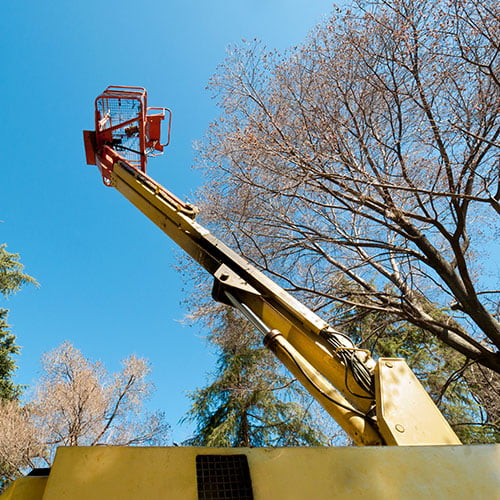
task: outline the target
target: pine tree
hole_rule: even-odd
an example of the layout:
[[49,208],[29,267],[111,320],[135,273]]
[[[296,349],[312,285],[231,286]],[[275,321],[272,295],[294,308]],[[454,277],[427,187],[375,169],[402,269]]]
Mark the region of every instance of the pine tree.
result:
[[246,321],[236,316],[232,310],[225,309],[216,328],[212,332],[210,339],[218,346],[219,354],[217,369],[213,382],[203,388],[191,393],[192,406],[184,421],[195,422],[197,426],[194,437],[185,441],[186,445],[227,447],[286,446],[321,445],[326,443],[326,438],[315,423],[309,407],[310,401],[299,384],[282,374],[277,362],[269,351],[262,346],[262,340]]
[[[21,391],[21,386],[14,384],[12,380],[12,376],[16,366],[13,357],[19,353],[19,348],[15,342],[15,337],[10,331],[7,322],[8,310],[4,308],[0,308],[0,400],[4,399],[11,400],[18,398]],[[7,251],[5,243],[0,246],[0,293],[5,297],[19,290],[25,284],[31,283],[36,284],[36,281],[31,277],[23,272],[23,266],[19,261],[19,255]]]
[[[18,407],[17,400],[19,397],[23,386],[18,385],[13,382],[12,377],[16,367],[13,357],[19,353],[19,347],[15,341],[15,337],[10,331],[7,322],[8,310],[4,308],[0,308],[0,414],[4,414],[7,409],[11,410],[14,407]],[[23,272],[23,266],[19,261],[19,255],[7,251],[5,243],[0,246],[0,294],[6,297],[18,291],[25,284],[31,283],[36,284],[36,281],[31,277]],[[0,458],[0,492],[8,483],[10,478],[15,471],[13,467],[6,461]]]
[[10,333],[7,322],[6,322],[8,311],[5,309],[0,309],[0,400],[11,400],[19,398],[21,387],[13,383],[11,377],[16,367],[13,356],[19,353],[19,348],[15,342],[15,336]]

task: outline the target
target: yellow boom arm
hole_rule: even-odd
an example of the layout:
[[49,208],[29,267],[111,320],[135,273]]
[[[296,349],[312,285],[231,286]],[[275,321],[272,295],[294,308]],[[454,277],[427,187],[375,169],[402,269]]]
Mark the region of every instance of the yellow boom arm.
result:
[[145,174],[118,157],[108,146],[104,146],[101,155],[114,159],[108,183],[122,194],[214,277],[213,298],[238,308],[263,334],[265,343],[292,373],[320,403],[358,445],[383,445],[461,444],[456,435],[402,359],[382,359],[375,363],[367,351],[357,348],[348,337],[333,329],[313,312],[223,243],[195,221],[196,209],[178,198]]
[[163,152],[160,129],[161,122],[167,115],[167,108],[150,108],[147,104],[147,91],[141,87],[109,86],[95,101],[95,131],[83,131],[87,163],[99,166],[105,184],[114,187],[150,219],[214,277],[213,298],[236,308],[264,335],[264,342],[291,372],[320,403],[358,445],[443,444],[459,444],[459,440],[432,401],[402,359],[381,359],[376,364],[368,351],[357,348],[350,339],[333,328],[195,221],[196,209],[171,193],[145,174],[147,157]]

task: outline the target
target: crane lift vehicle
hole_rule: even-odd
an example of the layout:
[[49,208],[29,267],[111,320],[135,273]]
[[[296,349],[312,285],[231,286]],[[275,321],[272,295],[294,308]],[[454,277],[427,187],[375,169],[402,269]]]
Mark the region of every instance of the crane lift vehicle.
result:
[[[262,334],[264,343],[291,373],[337,422],[357,445],[362,447],[243,449],[223,449],[188,447],[142,448],[138,447],[60,448],[49,474],[19,478],[1,498],[5,500],[111,498],[231,499],[424,498],[494,498],[500,490],[499,445],[462,446],[453,430],[403,359],[395,358],[373,359],[368,351],[359,348],[344,334],[338,331],[222,242],[196,221],[197,209],[163,187],[146,173],[147,157],[162,154],[170,139],[171,113],[167,108],[148,108],[146,89],[139,87],[110,86],[95,99],[95,131],[83,131],[87,164],[98,166],[105,185],[115,188],[200,265],[214,278],[213,299],[238,309]],[[162,143],[161,126],[165,120],[167,127],[166,140]]]

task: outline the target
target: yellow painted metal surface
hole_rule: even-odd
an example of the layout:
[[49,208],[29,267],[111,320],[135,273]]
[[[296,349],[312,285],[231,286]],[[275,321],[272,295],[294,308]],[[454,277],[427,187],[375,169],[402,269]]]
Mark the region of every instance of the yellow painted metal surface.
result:
[[25,477],[17,480],[7,489],[5,493],[0,496],[2,500],[42,500],[48,477]]
[[462,444],[453,430],[404,360],[397,358],[380,358],[375,371],[377,411],[378,424],[381,433],[388,445],[410,446],[433,445],[457,445]]
[[273,330],[265,339],[265,343],[284,365],[301,383],[308,391],[339,424],[353,440],[355,444],[362,446],[372,446],[385,444],[376,428],[363,416],[359,415],[346,400],[279,332]]
[[[244,454],[248,457],[254,500],[273,500],[388,499],[420,500],[425,499],[453,500],[490,499],[499,498],[500,486],[500,445],[483,445],[477,446],[305,448],[259,449],[164,448],[104,447],[59,449],[43,495],[35,498],[42,500],[109,500],[156,499],[197,500],[196,456],[200,454]],[[36,500],[15,491],[9,496],[2,496],[2,500]]]

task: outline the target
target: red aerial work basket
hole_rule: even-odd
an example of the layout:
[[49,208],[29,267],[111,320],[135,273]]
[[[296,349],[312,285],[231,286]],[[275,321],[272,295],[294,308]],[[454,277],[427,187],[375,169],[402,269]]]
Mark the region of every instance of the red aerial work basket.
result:
[[[145,172],[148,157],[162,154],[170,139],[171,111],[167,108],[147,107],[147,91],[141,87],[109,86],[95,101],[95,131],[84,131],[84,139],[87,163],[98,165],[101,170],[105,184],[109,184],[113,159],[107,158],[108,147],[115,152],[130,165]],[[161,143],[161,123],[168,114],[168,124],[167,139],[166,143]]]

